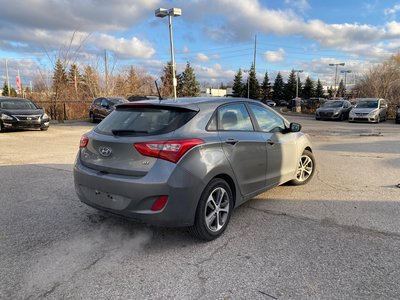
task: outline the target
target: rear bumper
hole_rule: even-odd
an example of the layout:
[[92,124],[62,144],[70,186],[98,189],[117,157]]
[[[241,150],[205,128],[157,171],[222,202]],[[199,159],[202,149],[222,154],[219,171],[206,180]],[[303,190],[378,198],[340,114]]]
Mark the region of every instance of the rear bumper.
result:
[[[85,167],[77,157],[74,169],[74,181],[77,194],[80,200],[86,204],[100,210],[109,212],[155,225],[174,227],[187,226],[193,225],[196,210],[199,198],[204,187],[204,183],[193,175],[177,165],[164,161],[160,160],[156,162],[165,166],[154,166],[153,170],[163,170],[163,172],[149,172],[145,177],[136,177],[111,174],[107,174]],[[151,207],[157,198],[164,195],[168,196],[168,201],[165,207],[160,211],[155,212],[151,211]]]

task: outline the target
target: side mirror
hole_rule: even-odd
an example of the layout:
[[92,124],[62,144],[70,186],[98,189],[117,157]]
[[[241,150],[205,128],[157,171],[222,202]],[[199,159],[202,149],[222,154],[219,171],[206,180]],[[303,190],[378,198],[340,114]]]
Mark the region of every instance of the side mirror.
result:
[[296,123],[290,123],[290,128],[289,126],[290,132],[299,132],[301,130],[302,126],[300,124]]

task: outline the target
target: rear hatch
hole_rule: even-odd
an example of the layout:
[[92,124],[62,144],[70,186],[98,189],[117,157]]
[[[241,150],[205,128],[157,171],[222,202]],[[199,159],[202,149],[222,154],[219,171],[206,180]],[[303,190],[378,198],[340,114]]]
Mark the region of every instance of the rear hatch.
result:
[[80,149],[80,157],[82,164],[88,167],[102,172],[115,174],[141,177],[146,175],[156,162],[158,158],[150,155],[142,155],[134,145],[136,144],[150,142],[156,143],[171,140],[175,130],[181,127],[194,117],[198,110],[176,106],[148,104],[143,103],[139,104],[128,103],[119,106],[93,130],[87,134],[87,138],[86,145]]

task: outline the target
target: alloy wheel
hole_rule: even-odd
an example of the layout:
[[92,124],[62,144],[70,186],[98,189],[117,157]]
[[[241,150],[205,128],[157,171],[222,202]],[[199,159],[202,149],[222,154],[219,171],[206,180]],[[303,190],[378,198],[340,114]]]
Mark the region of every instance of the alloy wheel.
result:
[[303,154],[300,159],[296,176],[296,178],[299,182],[303,182],[307,180],[311,175],[313,171],[313,162],[311,158],[307,155]]
[[209,195],[205,207],[205,223],[208,229],[212,232],[217,232],[221,230],[224,226],[228,219],[230,207],[230,203],[229,196],[226,190],[222,187],[216,187]]

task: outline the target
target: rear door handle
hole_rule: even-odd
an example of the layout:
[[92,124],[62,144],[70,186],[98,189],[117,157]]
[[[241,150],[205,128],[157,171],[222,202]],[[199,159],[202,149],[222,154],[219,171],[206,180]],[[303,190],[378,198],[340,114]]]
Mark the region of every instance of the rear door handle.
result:
[[238,140],[233,138],[227,138],[225,141],[225,143],[229,144],[234,145],[238,142]]
[[266,142],[268,143],[266,144],[273,145],[274,145],[274,142],[271,140],[269,138]]

